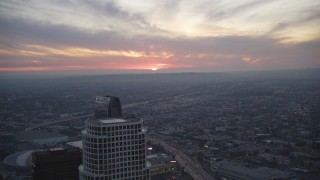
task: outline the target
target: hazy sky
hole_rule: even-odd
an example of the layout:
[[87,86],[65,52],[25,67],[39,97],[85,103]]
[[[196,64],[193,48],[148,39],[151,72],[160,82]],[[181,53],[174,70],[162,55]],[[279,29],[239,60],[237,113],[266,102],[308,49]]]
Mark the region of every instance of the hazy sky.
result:
[[171,0],[80,0],[0,0],[0,71],[31,71],[66,70],[110,70],[114,71],[124,69],[150,70],[153,68],[159,71],[211,71],[276,69],[320,67],[320,1],[314,0]]

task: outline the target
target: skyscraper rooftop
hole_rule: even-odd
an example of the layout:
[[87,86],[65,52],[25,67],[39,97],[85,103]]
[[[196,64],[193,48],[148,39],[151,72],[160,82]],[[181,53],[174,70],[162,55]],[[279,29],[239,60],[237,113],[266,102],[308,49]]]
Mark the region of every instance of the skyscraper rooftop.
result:
[[80,180],[102,179],[106,180],[117,179],[136,179],[147,180],[150,178],[149,171],[146,160],[146,148],[145,135],[146,131],[142,127],[142,119],[136,118],[129,118],[123,119],[121,118],[122,114],[120,101],[118,97],[104,96],[97,96],[96,101],[95,117],[87,119],[85,123],[85,128],[82,132],[83,164],[79,166]]
[[122,116],[122,112],[120,100],[118,97],[110,96],[97,96],[95,102],[95,118],[98,119],[117,118],[121,118]]

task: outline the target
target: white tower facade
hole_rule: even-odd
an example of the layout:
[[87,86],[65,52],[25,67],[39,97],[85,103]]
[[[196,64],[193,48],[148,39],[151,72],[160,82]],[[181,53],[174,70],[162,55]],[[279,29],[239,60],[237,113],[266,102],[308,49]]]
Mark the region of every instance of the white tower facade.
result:
[[83,164],[79,166],[79,175],[80,180],[112,180],[116,179],[131,180],[150,180],[149,168],[147,167],[146,156],[146,147],[145,136],[146,130],[142,126],[142,120],[137,118],[119,119],[114,118],[102,119],[97,119],[93,118],[86,121],[85,124],[85,130],[82,131],[83,151]]

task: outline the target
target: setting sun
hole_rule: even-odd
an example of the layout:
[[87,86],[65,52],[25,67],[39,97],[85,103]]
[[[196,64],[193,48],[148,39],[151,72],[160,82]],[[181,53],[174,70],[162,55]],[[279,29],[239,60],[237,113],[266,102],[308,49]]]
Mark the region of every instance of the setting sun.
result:
[[152,71],[154,71],[158,70],[158,68],[151,68]]

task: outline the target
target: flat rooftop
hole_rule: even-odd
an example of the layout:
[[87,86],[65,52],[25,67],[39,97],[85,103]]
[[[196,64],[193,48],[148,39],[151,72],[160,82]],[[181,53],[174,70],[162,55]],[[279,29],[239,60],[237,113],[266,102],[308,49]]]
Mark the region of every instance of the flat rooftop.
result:
[[128,122],[126,120],[122,119],[103,119],[99,120],[100,122],[106,124],[119,123]]
[[223,160],[212,164],[212,167],[215,168],[218,173],[235,177],[246,180],[252,179],[261,180],[276,178],[284,179],[288,179],[293,176],[290,172],[285,171],[277,169],[275,169],[267,167],[258,167],[252,168],[244,166],[240,164],[234,163],[230,161],[226,160]]
[[88,123],[97,124],[112,124],[127,123],[142,122],[143,120],[139,118],[133,117],[128,117],[123,119],[121,118],[109,118],[97,119],[94,117],[92,117],[88,119],[87,120]]
[[151,167],[156,166],[162,165],[166,165],[171,163],[171,160],[175,160],[172,157],[167,155],[167,154],[160,153],[158,154],[152,154],[147,156],[146,158],[149,162],[151,165]]
[[83,148],[83,144],[81,139],[80,141],[76,141],[70,142],[67,143],[68,146],[76,147],[82,149]]

